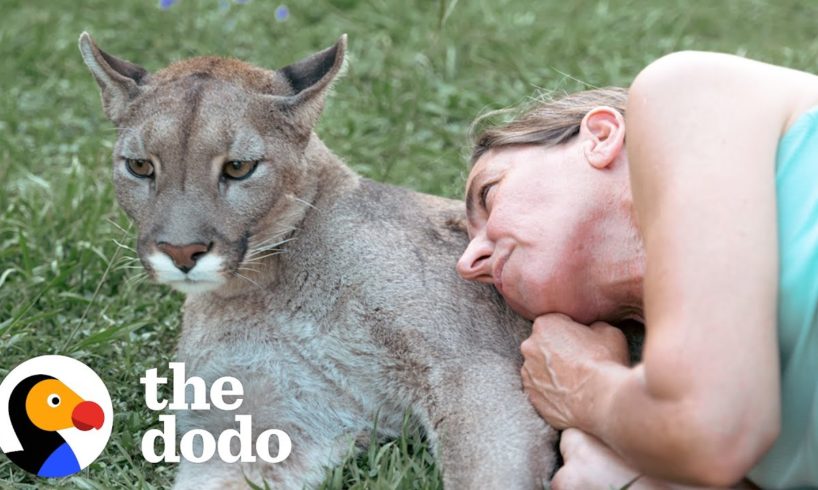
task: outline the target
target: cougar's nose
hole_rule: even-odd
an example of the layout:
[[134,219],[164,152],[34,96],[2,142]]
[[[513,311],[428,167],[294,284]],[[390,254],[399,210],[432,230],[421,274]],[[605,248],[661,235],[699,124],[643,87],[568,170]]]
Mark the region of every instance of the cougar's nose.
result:
[[212,243],[208,245],[200,243],[196,243],[178,246],[163,242],[158,242],[157,248],[170,257],[178,269],[185,273],[189,272],[195,265],[197,260],[206,254],[210,250]]

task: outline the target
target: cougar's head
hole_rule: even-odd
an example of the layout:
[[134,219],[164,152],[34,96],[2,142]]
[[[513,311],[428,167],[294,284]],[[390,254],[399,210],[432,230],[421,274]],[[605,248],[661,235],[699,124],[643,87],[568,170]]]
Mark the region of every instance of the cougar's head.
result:
[[266,254],[275,253],[305,214],[316,182],[304,153],[323,105],[325,93],[342,67],[347,37],[342,36],[334,46],[279,70],[264,70],[236,60],[212,57],[185,59],[153,74],[136,65],[101,51],[86,32],[79,39],[81,55],[99,85],[105,114],[117,127],[118,137],[113,154],[113,175],[118,201],[138,227],[137,253],[152,278],[189,294],[211,290],[247,273]]

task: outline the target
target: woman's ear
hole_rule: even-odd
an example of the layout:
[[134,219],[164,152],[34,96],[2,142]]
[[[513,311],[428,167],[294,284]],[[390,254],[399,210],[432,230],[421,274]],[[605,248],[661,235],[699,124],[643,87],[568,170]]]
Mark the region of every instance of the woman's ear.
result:
[[594,168],[601,169],[609,167],[616,159],[623,150],[625,137],[625,123],[624,118],[618,110],[605,106],[601,106],[589,111],[582,120],[580,130],[580,135],[583,140],[582,146],[585,157]]

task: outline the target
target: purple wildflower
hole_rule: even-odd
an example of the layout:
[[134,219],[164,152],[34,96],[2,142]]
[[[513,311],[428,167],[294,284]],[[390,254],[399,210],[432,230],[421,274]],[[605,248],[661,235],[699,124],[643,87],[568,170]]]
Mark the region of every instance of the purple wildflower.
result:
[[249,0],[233,0],[238,4],[244,4],[248,3]]
[[281,22],[286,21],[289,16],[289,8],[285,5],[280,5],[275,11],[275,15],[276,21]]
[[176,1],[177,0],[160,0],[159,5],[161,9],[166,10],[170,8]]

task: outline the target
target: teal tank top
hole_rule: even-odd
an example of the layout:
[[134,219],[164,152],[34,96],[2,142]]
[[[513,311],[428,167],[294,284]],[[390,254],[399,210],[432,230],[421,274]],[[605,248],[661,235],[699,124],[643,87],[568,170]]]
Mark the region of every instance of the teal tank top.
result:
[[750,479],[763,488],[818,488],[818,106],[799,117],[780,139],[776,159],[776,183],[779,259],[778,325],[781,377],[781,434],[771,449],[750,473]]

